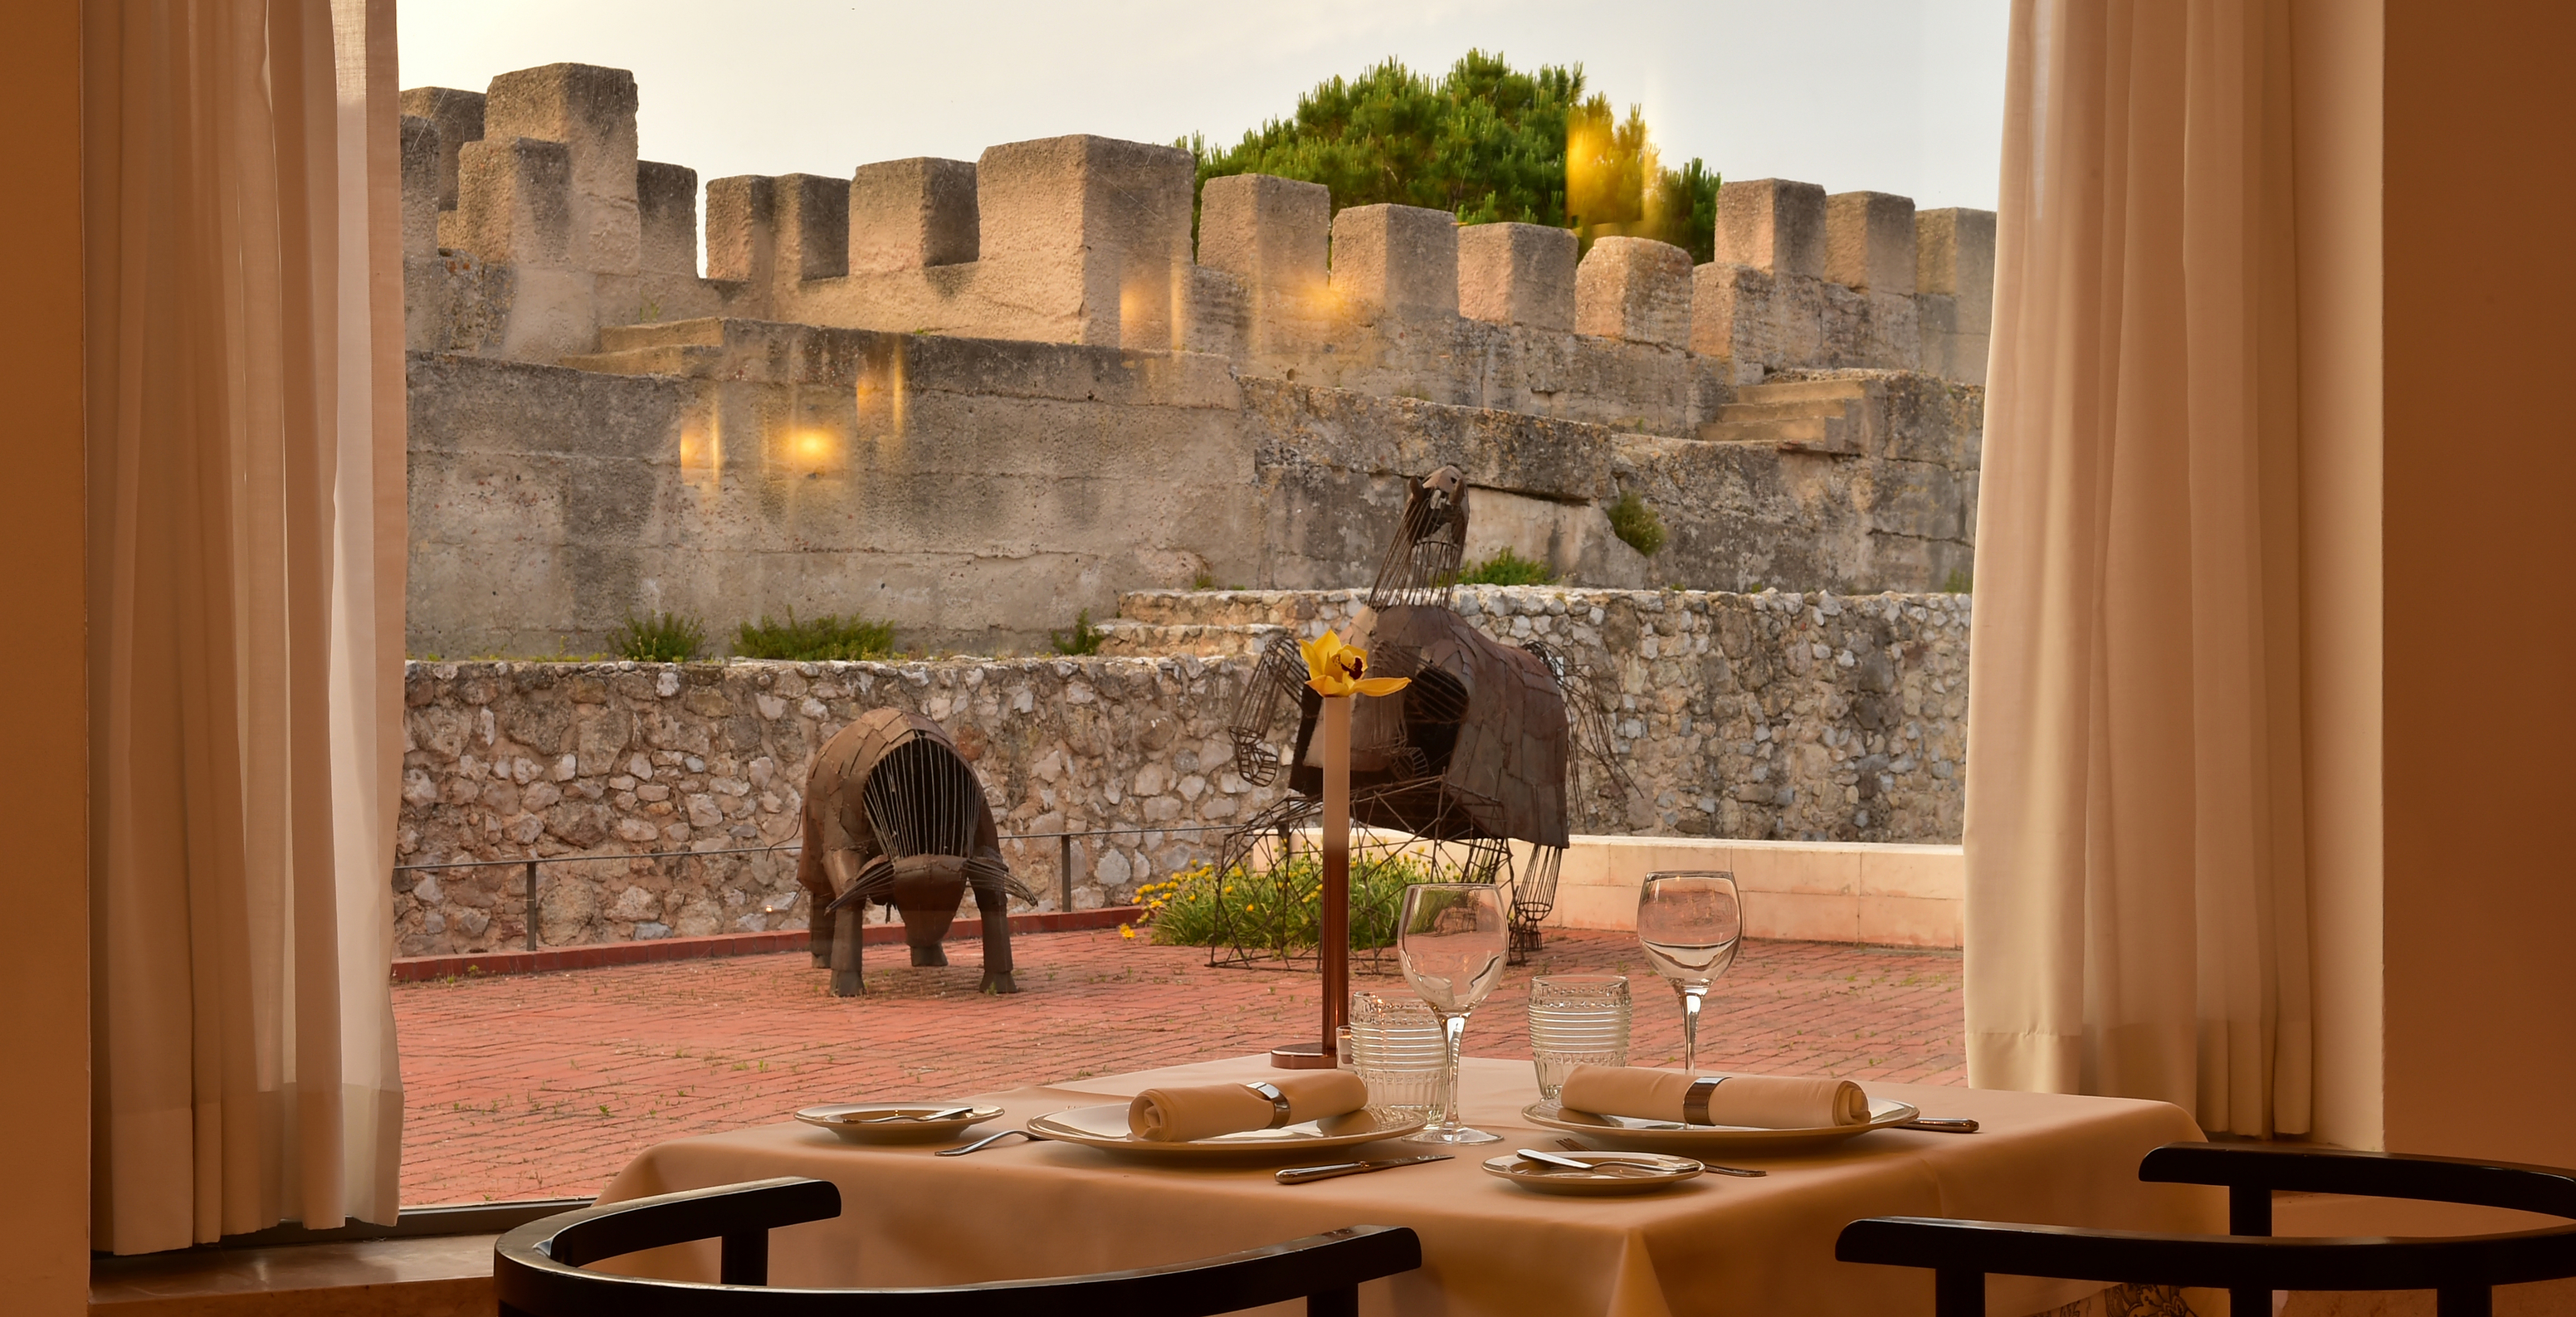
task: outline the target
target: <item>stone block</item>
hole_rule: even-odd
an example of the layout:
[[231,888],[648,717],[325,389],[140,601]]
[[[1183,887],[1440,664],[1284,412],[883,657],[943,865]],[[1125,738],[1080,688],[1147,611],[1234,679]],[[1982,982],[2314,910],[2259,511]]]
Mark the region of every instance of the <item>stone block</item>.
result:
[[860,165],[848,188],[848,260],[851,273],[885,273],[977,261],[980,253],[976,166],[972,162],[922,157]]
[[837,277],[849,273],[848,251],[850,183],[836,177],[800,174],[778,175],[773,184],[773,211],[776,235],[776,277],[783,281]]
[[766,283],[775,264],[774,180],[766,176],[737,176],[713,180],[707,185],[706,272],[708,279]]
[[1026,316],[1016,335],[1042,341],[1166,349],[1176,346],[1185,320],[1179,309],[1190,293],[1181,272],[1189,263],[1195,163],[1186,151],[1083,134],[1000,145],[984,151],[977,165],[977,201],[981,224],[978,294]]
[[1957,299],[1952,332],[1981,337],[1990,333],[1995,266],[1995,213],[1958,207],[1917,212],[1917,292],[1946,295]]
[[1826,279],[1859,290],[1910,297],[1916,290],[1918,257],[1915,206],[1909,197],[1865,191],[1835,194],[1826,199]]
[[491,82],[484,110],[486,136],[493,139],[530,138],[561,143],[567,148],[571,187],[571,256],[574,268],[605,274],[634,274],[640,270],[641,242],[637,202],[636,85],[629,71],[566,62],[503,74]]
[[571,262],[570,160],[565,144],[533,138],[487,138],[466,144],[460,151],[458,206],[439,220],[439,246],[463,250],[489,261],[529,268],[565,269]]
[[1717,262],[1746,265],[1771,273],[1823,277],[1825,264],[1826,207],[1824,190],[1815,184],[1775,179],[1724,182],[1718,194],[1714,254]]
[[1912,370],[1918,368],[1922,353],[1918,306],[1915,297],[1872,289],[1861,294],[1866,303],[1866,323],[1862,365],[1872,368]]
[[637,193],[641,248],[640,264],[642,273],[695,277],[698,272],[698,179],[695,170],[676,165],[645,161],[637,165]]
[[1550,226],[1514,223],[1490,223],[1463,227],[1457,232],[1459,313],[1465,318],[1559,332],[1576,328],[1578,241],[1571,231]]
[[434,123],[426,118],[405,113],[400,119],[400,164],[402,211],[402,251],[406,257],[435,256],[438,233],[438,175],[441,156],[439,132]]
[[1607,237],[1596,240],[1581,264],[1576,281],[1576,329],[1582,333],[1635,342],[1677,347],[1687,346],[1691,338],[1693,268],[1687,251],[1655,240],[1627,237]]
[[1454,317],[1458,314],[1458,225],[1447,211],[1383,204],[1347,208],[1333,218],[1330,284],[1346,310],[1365,320],[1386,316],[1403,319]]
[[398,97],[399,113],[426,119],[437,129],[439,157],[436,179],[435,209],[443,211],[455,209],[458,201],[458,153],[464,144],[484,137],[485,94],[445,87],[425,87],[403,90]]
[[[1693,274],[1691,350],[1704,356],[1730,358],[1732,383],[1758,383],[1771,370],[1825,364],[1828,352],[1827,292],[1834,287],[1815,277],[1773,274],[1748,265],[1718,262],[1698,267]],[[1858,296],[1843,289],[1845,299]]]
[[1327,281],[1331,223],[1330,192],[1324,185],[1257,174],[1242,174],[1208,179],[1200,198],[1198,265],[1234,275],[1252,290],[1277,290],[1298,296],[1312,295]]

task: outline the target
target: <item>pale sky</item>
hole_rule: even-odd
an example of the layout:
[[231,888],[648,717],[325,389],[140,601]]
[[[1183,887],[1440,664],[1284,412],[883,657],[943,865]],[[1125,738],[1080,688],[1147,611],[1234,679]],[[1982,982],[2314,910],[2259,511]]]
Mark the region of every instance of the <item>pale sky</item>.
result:
[[1349,76],[1390,54],[1435,77],[1470,46],[1503,53],[1515,67],[1581,62],[1591,85],[1621,107],[1640,103],[1668,165],[1698,155],[1729,179],[1787,177],[1827,188],[1909,194],[1923,208],[1996,204],[2008,0],[1639,0],[1616,8],[1554,0],[1306,0],[1293,4],[1118,0],[1111,2],[764,0],[407,0],[400,6],[401,84],[482,89],[496,73],[560,61],[627,67],[639,80],[641,155],[694,168],[704,181],[733,174],[849,174],[859,163],[924,155],[973,160],[990,144],[1080,132],[1163,143],[1197,130],[1226,145],[1265,118],[1289,114],[1299,94],[1330,74]]

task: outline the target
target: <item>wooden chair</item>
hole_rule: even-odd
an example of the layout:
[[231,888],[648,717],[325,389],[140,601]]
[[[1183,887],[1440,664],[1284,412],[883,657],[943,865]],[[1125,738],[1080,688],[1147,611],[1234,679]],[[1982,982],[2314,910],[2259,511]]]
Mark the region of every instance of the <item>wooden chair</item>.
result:
[[[1309,1317],[1356,1317],[1358,1283],[1415,1269],[1421,1264],[1419,1240],[1409,1228],[1363,1225],[1177,1265],[1089,1275],[904,1289],[803,1289],[767,1287],[769,1229],[837,1217],[842,1209],[838,1187],[824,1180],[785,1177],[594,1206],[534,1221],[503,1236],[495,1245],[494,1280],[501,1317],[852,1317],[1018,1317],[1204,1317],[1304,1297]],[[637,1251],[710,1238],[721,1239],[720,1282],[712,1284],[635,1278],[581,1270],[590,1262]]]
[[1935,1271],[1935,1317],[1983,1317],[1986,1275],[1999,1274],[2227,1289],[2238,1317],[2268,1315],[2272,1290],[2436,1290],[2440,1317],[2489,1317],[2492,1286],[2576,1276],[2576,1224],[2529,1231],[2436,1238],[2272,1238],[2272,1193],[2276,1190],[2390,1197],[2510,1208],[2576,1219],[2576,1171],[2446,1158],[2319,1149],[2189,1143],[2159,1147],[2142,1159],[2140,1180],[2227,1186],[2230,1204],[2230,1236],[2176,1235],[1932,1218],[1886,1217],[1854,1221],[1842,1231],[1835,1250],[1839,1260],[1926,1268]]

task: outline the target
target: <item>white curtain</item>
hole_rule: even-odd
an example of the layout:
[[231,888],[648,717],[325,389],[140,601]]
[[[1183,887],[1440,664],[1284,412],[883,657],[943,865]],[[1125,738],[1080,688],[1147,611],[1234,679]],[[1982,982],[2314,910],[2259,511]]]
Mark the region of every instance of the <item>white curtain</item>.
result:
[[2184,1105],[2207,1129],[2257,1135],[2307,1131],[2311,1056],[2299,670],[2297,341],[2287,0],[2015,0],[2012,22],[1993,344],[1978,531],[1965,837],[1968,869],[1966,996],[1970,1082],[1980,1086],[2149,1097]]
[[94,1247],[132,1254],[298,1221],[315,1228],[395,1219],[402,1099],[389,996],[391,831],[399,773],[404,524],[398,127],[391,0],[93,0],[84,13],[91,710]]

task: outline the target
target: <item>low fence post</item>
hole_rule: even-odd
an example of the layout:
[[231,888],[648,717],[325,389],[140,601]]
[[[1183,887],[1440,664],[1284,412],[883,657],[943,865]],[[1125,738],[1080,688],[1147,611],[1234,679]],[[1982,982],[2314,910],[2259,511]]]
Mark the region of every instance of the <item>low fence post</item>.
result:
[[540,948],[538,893],[538,866],[536,860],[529,858],[524,867],[526,909],[525,920],[525,939],[526,949],[533,951]]
[[1073,837],[1068,833],[1059,836],[1059,912],[1070,913],[1073,908]]

